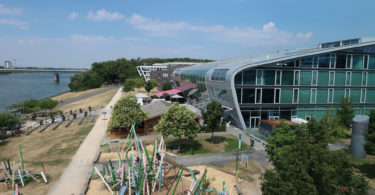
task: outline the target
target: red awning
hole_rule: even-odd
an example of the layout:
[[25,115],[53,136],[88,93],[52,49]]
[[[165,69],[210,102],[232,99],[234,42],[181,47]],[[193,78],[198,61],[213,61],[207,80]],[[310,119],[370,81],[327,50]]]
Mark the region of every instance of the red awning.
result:
[[196,88],[197,85],[193,83],[194,84],[191,84],[179,87],[177,89],[181,91],[185,91],[191,89],[192,88]]
[[155,94],[157,97],[161,97],[162,95],[166,93],[167,94],[171,95],[172,94],[176,94],[182,91],[178,90],[179,89],[172,89],[170,90],[162,91]]

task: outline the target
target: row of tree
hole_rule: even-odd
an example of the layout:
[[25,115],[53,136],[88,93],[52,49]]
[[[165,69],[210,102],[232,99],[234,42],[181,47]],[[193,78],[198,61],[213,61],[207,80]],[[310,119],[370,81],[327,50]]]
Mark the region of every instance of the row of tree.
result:
[[35,99],[31,99],[15,104],[9,106],[8,108],[15,108],[20,109],[20,112],[24,114],[32,113],[38,111],[42,110],[46,111],[49,110],[49,111],[56,107],[58,105],[58,101],[50,99],[37,100]]
[[208,62],[212,60],[199,59],[181,58],[168,58],[164,59],[154,58],[150,58],[140,59],[142,58],[132,59],[128,60],[124,58],[120,58],[120,59],[101,62],[95,62],[91,65],[91,69],[87,72],[83,73],[76,73],[71,79],[69,86],[72,91],[81,91],[85,90],[99,87],[103,84],[124,83],[127,79],[131,78],[135,78],[139,77],[136,67],[142,65],[150,65],[154,63],[171,62],[177,61],[192,62]]

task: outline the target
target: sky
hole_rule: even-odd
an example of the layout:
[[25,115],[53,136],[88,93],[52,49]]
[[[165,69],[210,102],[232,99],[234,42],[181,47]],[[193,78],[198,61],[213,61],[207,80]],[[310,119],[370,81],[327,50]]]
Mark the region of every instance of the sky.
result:
[[361,37],[375,37],[375,0],[369,0],[281,0],[98,0],[0,0],[0,65],[7,60],[16,62],[16,66],[23,67],[88,68],[93,62],[113,60],[120,58],[175,57],[186,57],[219,60],[247,56],[288,49],[315,47],[322,42]]

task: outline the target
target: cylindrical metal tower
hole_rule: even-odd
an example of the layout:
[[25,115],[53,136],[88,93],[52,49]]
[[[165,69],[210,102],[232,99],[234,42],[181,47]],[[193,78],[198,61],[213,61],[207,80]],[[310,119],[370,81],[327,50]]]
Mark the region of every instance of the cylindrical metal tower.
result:
[[365,115],[356,115],[353,120],[352,131],[350,150],[353,157],[361,158],[365,158],[366,154],[366,152],[364,149],[364,145],[366,141],[365,138],[364,133],[365,135],[368,131],[369,121],[369,116]]

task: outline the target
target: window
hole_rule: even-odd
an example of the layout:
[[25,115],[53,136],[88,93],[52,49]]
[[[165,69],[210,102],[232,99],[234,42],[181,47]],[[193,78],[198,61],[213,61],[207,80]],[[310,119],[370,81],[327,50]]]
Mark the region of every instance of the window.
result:
[[345,86],[350,86],[351,84],[351,76],[352,72],[346,72],[346,75]]
[[335,80],[335,72],[334,71],[330,71],[329,74],[329,86],[334,86]]
[[366,103],[366,89],[361,89],[361,94],[360,103]]
[[318,71],[312,71],[312,75],[311,84],[312,86],[316,86],[318,82],[317,83],[318,79],[317,81],[318,77]]
[[294,72],[292,71],[283,71],[282,74],[282,85],[293,85],[294,81]]
[[321,86],[328,86],[329,82],[329,72],[325,71],[319,71],[318,76],[318,85]]
[[167,76],[168,78],[168,73],[162,73],[162,77],[166,78]]
[[316,88],[312,88],[311,90],[310,103],[316,103],[317,91],[317,89]]
[[248,71],[244,71],[243,74],[243,84],[246,85],[255,85],[256,81],[256,71],[254,70],[246,70]]
[[375,55],[371,55],[369,56],[368,69],[375,69]]
[[346,63],[347,59],[346,61],[347,58],[346,54],[336,54],[336,68],[344,68],[346,67]]
[[300,75],[299,73],[301,72],[299,70],[295,70],[294,73],[294,85],[298,86],[299,85]]
[[299,89],[298,95],[299,97],[298,103],[302,104],[301,103],[307,104],[310,103],[311,91],[311,89]]
[[211,75],[211,80],[220,81],[225,81],[225,77],[228,70],[226,69],[217,69],[213,71]]
[[359,89],[351,89],[350,92],[350,98],[353,103],[360,103],[361,99],[360,101],[361,95],[361,90]]
[[335,72],[335,81],[334,85],[337,86],[345,86],[346,80],[346,73],[344,72]]
[[238,85],[242,85],[242,80],[243,72],[240,72],[236,74],[235,79],[235,84]]
[[348,98],[346,99],[350,98],[350,89],[346,88],[345,91],[345,92],[344,98]]
[[311,81],[312,71],[301,71],[300,76],[300,83],[298,84],[305,86],[309,86],[311,85]]
[[324,103],[324,104],[328,102],[328,98],[327,94],[328,90],[326,89],[318,89],[317,91],[316,102],[319,103]]
[[346,69],[351,69],[352,67],[352,55],[348,54],[347,56],[346,63]]
[[242,103],[254,103],[255,101],[255,89],[253,89],[243,88],[242,91]]
[[299,59],[295,61],[295,67],[300,67],[301,65],[301,60]]
[[263,78],[262,83],[265,85],[274,85],[275,83],[275,71],[273,70],[263,70]]
[[293,103],[298,103],[299,93],[299,89],[298,88],[294,88],[293,91]]
[[319,58],[318,64],[319,68],[329,68],[330,64],[330,55],[328,54],[324,55],[320,55]]
[[275,93],[274,95],[275,90],[273,89],[262,89],[262,102],[260,103],[274,103],[274,99]]
[[281,80],[282,74],[281,76],[282,71],[280,70],[276,70],[275,74],[276,74],[275,78],[276,76],[275,85],[281,85]]
[[353,58],[352,61],[352,68],[355,69],[363,69],[363,65],[364,59],[363,55],[353,55],[352,58]]
[[318,66],[318,56],[314,56],[313,58],[313,62],[312,66],[313,68],[317,68]]
[[362,73],[360,72],[352,72],[351,77],[351,86],[361,86],[362,82]]
[[225,101],[228,101],[228,97],[227,92],[225,89],[211,88],[212,89],[212,93],[214,97]]
[[256,70],[256,79],[257,77],[256,82],[257,85],[262,85],[263,83],[262,79],[263,75],[262,77],[263,73],[263,71],[261,70]]
[[330,57],[331,57],[330,60],[330,68],[332,69],[336,67],[336,62],[335,64],[336,60],[336,55],[335,54],[331,54]]
[[334,93],[333,95],[334,92],[332,88],[330,89],[328,89],[328,94],[327,103],[333,103],[333,97]]
[[256,97],[256,102],[254,103],[260,104],[262,99],[262,89],[258,88],[256,90],[256,95],[255,93]]
[[274,99],[274,103],[280,103],[280,93],[281,89],[280,88],[276,88],[275,91],[274,95],[275,95]]
[[280,102],[283,103],[292,103],[293,95],[293,90],[291,89],[282,89],[281,92]]
[[242,102],[242,88],[236,88],[236,92],[237,98],[238,103],[241,104]]
[[311,57],[305,57],[307,58],[302,58],[301,61],[301,66],[304,67],[309,68],[313,67],[313,58]]
[[343,89],[335,89],[334,92],[333,103],[341,103],[342,98],[345,97],[345,90]]
[[368,72],[362,72],[362,86],[367,86],[367,82]]

